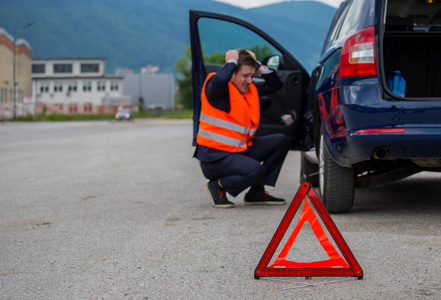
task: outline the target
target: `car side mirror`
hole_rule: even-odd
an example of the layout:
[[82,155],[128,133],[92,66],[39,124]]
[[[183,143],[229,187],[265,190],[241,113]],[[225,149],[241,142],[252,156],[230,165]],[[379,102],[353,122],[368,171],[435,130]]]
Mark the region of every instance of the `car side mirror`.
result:
[[280,55],[272,55],[263,59],[262,64],[266,65],[268,68],[276,70],[283,70],[284,68],[282,59]]

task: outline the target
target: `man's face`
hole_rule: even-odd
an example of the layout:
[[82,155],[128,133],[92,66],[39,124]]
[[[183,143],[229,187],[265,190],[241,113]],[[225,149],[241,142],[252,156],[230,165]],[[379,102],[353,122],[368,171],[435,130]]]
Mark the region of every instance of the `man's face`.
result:
[[253,78],[256,70],[253,66],[246,65],[242,65],[238,72],[234,73],[230,81],[240,92],[241,94],[245,94],[247,92],[249,85],[253,82]]

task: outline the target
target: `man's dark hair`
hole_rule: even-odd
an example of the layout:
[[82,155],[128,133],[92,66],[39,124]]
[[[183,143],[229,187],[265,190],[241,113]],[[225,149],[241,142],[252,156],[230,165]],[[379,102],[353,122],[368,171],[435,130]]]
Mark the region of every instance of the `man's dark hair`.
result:
[[238,64],[235,70],[235,73],[237,73],[243,65],[246,65],[254,67],[257,70],[259,68],[259,64],[257,62],[246,49],[238,49],[239,53]]

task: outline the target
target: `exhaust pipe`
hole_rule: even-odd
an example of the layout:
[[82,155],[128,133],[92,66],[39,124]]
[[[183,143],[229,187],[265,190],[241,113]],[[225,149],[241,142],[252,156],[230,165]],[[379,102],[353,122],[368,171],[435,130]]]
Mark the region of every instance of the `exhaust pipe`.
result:
[[373,152],[373,158],[382,160],[390,158],[389,157],[389,149],[386,147],[377,147]]

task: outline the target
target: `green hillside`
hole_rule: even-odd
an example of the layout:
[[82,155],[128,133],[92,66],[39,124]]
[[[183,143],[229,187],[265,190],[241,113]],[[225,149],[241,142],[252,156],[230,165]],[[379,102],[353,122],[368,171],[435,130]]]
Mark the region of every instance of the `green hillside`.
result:
[[116,67],[127,67],[136,70],[148,64],[159,65],[161,73],[171,73],[178,58],[185,54],[184,47],[189,45],[188,13],[190,9],[203,10],[226,14],[247,20],[270,34],[297,57],[307,69],[311,70],[318,57],[326,33],[335,11],[334,8],[316,2],[288,2],[247,10],[208,0],[175,1],[171,0],[156,1],[152,0],[74,0],[0,0],[0,26],[12,34],[14,29],[32,21],[33,26],[17,32],[17,38],[25,38],[31,46],[34,58],[95,57],[106,57],[106,73],[112,73]]

